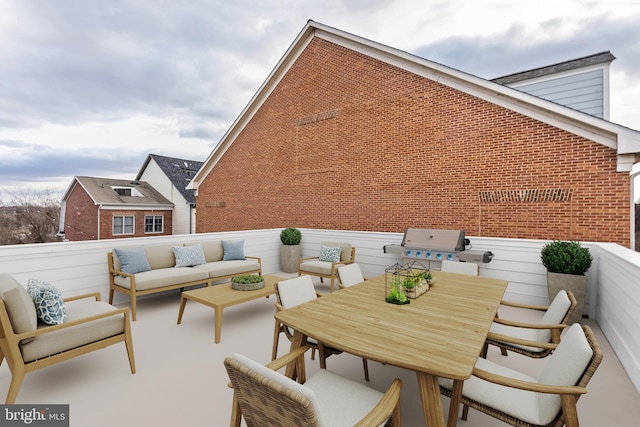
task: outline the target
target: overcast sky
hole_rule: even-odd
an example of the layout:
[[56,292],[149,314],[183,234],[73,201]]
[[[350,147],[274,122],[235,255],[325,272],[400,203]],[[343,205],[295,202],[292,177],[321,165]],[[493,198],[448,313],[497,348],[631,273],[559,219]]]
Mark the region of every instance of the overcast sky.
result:
[[[0,191],[41,190],[64,192],[75,175],[134,179],[148,153],[204,161],[268,75],[309,19],[397,48],[425,58],[488,79],[609,50],[617,57],[611,67],[611,121],[640,131],[640,0],[622,1],[538,0],[534,1],[430,0],[237,0],[233,1],[195,0],[0,0]],[[7,203],[10,197],[0,192],[0,201]]]

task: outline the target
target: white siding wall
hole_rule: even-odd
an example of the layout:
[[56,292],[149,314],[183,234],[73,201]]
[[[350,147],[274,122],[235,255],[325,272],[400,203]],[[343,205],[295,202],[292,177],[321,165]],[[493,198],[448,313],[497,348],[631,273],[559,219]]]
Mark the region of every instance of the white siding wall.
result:
[[519,90],[598,117],[608,119],[608,109],[606,99],[606,89],[603,68],[569,75],[560,76],[549,79],[528,83],[521,83],[509,85]]
[[153,159],[151,159],[140,178],[141,181],[146,181],[175,205],[173,212],[173,235],[195,233],[195,224],[191,220],[191,209],[182,195],[175,187]]
[[[0,246],[0,272],[11,274],[24,285],[30,277],[49,281],[60,289],[65,297],[87,292],[100,291],[105,301],[108,296],[107,252],[115,246],[122,246],[157,243],[177,243],[227,239],[245,239],[245,254],[261,257],[265,274],[279,271],[279,229],[215,233],[204,233],[185,236],[164,236],[96,241]],[[586,314],[597,321],[635,386],[640,392],[640,336],[637,332],[640,324],[640,254],[616,244],[604,243],[588,243],[595,261],[588,273],[588,287]],[[495,257],[489,264],[480,264],[480,275],[510,280],[505,299],[547,305],[546,272],[540,261],[540,250],[547,241],[487,238],[468,236],[475,250],[492,251]],[[399,261],[399,255],[383,253],[383,246],[389,244],[401,244],[403,234],[399,233],[384,233],[302,229],[303,256],[318,255],[321,241],[338,241],[351,242],[356,248],[356,258],[366,277],[382,274],[385,268]],[[116,294],[116,304],[129,301],[122,295]]]

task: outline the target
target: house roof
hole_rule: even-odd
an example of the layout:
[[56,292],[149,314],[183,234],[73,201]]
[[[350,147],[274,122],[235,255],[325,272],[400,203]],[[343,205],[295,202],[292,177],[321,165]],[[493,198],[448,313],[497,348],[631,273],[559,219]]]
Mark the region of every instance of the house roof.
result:
[[[175,205],[167,199],[148,183],[144,181],[137,181],[107,178],[102,178],[83,176],[75,176],[63,198],[65,202],[76,185],[80,185],[86,192],[96,205],[104,207],[125,207],[128,209],[172,209]],[[118,194],[113,188],[133,188],[138,195],[126,196]]]
[[152,158],[159,167],[189,204],[196,205],[195,190],[187,190],[187,186],[201,167],[204,162],[182,159],[154,154],[149,154],[137,175],[135,180],[139,180],[150,162]]
[[549,75],[570,71],[600,64],[608,64],[615,60],[615,56],[608,51],[602,52],[546,66],[520,72],[492,79],[491,81],[500,84],[507,85],[531,79],[545,77]]
[[640,153],[640,132],[500,84],[446,66],[388,46],[309,20],[256,93],[208,157],[187,188],[197,190],[199,183],[203,181],[268,97],[310,42],[316,37],[358,52],[410,72],[551,125],[583,137],[616,150],[618,155],[618,171],[631,171],[635,153]]

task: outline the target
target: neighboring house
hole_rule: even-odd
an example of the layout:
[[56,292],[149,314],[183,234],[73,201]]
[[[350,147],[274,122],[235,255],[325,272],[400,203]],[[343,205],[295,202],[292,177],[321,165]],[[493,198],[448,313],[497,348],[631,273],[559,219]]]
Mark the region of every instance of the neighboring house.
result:
[[112,239],[126,237],[136,237],[172,234],[172,212],[174,205],[146,182],[117,179],[75,176],[63,197],[61,206],[60,225],[60,234],[70,241]]
[[198,205],[197,232],[288,227],[403,232],[407,227],[463,230],[471,236],[615,242],[632,247],[632,206],[630,174],[635,154],[640,153],[640,132],[529,94],[315,22],[310,20],[194,177],[189,187],[197,190]]
[[617,58],[607,51],[567,61],[493,79],[491,81],[505,85],[519,90],[572,108],[606,120],[610,117],[609,104],[610,100],[609,79],[609,72],[610,64]]
[[162,156],[155,154],[149,154],[137,175],[136,180],[146,181],[174,204],[173,215],[173,234],[188,234],[195,233],[196,200],[194,190],[187,190],[186,187],[202,165],[202,162]]

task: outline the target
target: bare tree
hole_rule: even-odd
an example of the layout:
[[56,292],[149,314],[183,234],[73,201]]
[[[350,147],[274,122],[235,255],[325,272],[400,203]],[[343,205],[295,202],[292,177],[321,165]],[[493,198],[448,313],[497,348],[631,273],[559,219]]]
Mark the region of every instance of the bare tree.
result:
[[6,192],[12,197],[9,206],[3,207],[3,211],[0,217],[0,226],[3,230],[0,234],[0,244],[39,243],[51,242],[61,240],[57,237],[60,214],[60,196],[49,190],[21,190],[17,192]]

